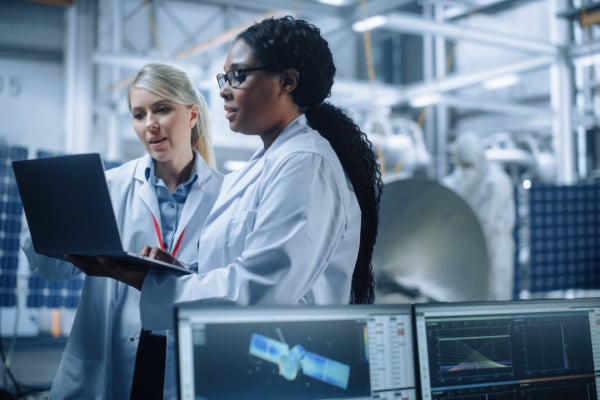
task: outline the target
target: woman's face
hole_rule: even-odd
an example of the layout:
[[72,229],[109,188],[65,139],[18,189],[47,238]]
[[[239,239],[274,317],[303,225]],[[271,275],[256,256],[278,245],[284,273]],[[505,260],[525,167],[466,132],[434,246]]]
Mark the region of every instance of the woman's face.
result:
[[145,89],[133,87],[129,93],[134,130],[152,158],[160,162],[183,160],[188,161],[191,154],[191,129],[196,123],[198,116],[198,111],[196,106],[189,107],[171,102]]
[[[224,86],[219,92],[224,100],[225,116],[229,123],[230,128],[234,131],[246,134],[259,134],[265,142],[265,136],[277,134],[286,126],[287,122],[282,100],[289,95],[281,90],[281,75],[267,70],[244,72],[245,80],[238,86],[233,89],[228,81]],[[263,67],[269,67],[260,63],[253,57],[252,50],[243,40],[237,40],[230,49],[227,55],[224,67],[225,73],[239,69]],[[289,98],[284,101],[289,103]]]

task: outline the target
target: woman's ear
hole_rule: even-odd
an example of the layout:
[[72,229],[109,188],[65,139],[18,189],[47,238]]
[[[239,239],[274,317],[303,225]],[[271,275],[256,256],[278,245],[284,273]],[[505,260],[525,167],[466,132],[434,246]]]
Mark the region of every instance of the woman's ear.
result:
[[193,104],[191,108],[190,119],[190,129],[194,126],[195,126],[198,120],[199,116],[199,110],[197,105],[195,104]]
[[299,79],[299,73],[296,69],[292,68],[288,68],[281,74],[281,81],[282,89],[288,92],[291,92],[297,87]]

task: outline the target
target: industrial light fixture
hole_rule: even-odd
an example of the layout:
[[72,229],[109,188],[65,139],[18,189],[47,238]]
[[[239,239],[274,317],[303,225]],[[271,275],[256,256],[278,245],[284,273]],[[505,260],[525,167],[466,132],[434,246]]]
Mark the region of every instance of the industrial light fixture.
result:
[[334,6],[342,6],[346,4],[347,2],[347,0],[317,0],[321,3]]
[[469,10],[463,5],[459,6],[451,6],[443,11],[444,16],[444,20],[452,19],[453,18],[466,14]]
[[411,107],[416,108],[424,107],[435,104],[440,103],[442,99],[441,95],[438,93],[431,93],[433,94],[428,94],[421,96],[416,97],[410,100],[409,103]]
[[495,90],[515,85],[515,84],[519,83],[520,79],[518,75],[512,74],[511,75],[507,75],[495,78],[490,79],[483,82],[483,87],[488,90]]
[[386,17],[379,15],[373,16],[356,22],[352,25],[352,29],[356,32],[362,32],[369,31],[384,25],[387,21]]

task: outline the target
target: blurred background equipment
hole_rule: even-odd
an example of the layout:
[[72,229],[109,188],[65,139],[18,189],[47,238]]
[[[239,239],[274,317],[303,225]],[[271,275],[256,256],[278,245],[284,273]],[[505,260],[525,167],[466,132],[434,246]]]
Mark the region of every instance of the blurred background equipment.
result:
[[425,145],[422,128],[414,121],[405,117],[390,115],[390,108],[380,107],[367,114],[360,126],[367,134],[369,139],[372,143],[379,160],[384,180],[388,181],[411,177],[415,175],[425,175],[431,163],[431,156]]
[[488,159],[501,165],[517,180],[528,179],[533,179],[548,184],[555,182],[557,177],[557,172],[556,157],[552,151],[551,138],[547,135],[543,135],[528,131],[515,131],[511,132],[497,132],[483,139],[486,145],[486,155]]
[[514,186],[508,174],[498,165],[487,158],[485,145],[476,133],[466,132],[460,134],[451,146],[451,160],[454,166],[452,173],[442,179],[442,183],[461,196],[469,205],[476,215],[484,233],[490,263],[488,300],[509,300],[513,297],[514,271],[514,251],[515,247],[513,231],[515,226],[515,209]]
[[380,210],[380,225],[373,260],[373,265],[377,287],[376,302],[381,303],[423,301],[442,301],[485,300],[487,295],[489,261],[483,231],[471,207],[457,194],[435,181],[419,179],[407,179],[385,183]]

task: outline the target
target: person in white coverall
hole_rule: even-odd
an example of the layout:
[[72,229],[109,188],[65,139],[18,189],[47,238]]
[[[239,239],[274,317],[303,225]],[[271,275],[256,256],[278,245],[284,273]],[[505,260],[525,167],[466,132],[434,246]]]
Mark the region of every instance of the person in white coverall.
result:
[[[148,154],[105,172],[124,248],[128,251],[139,253],[145,245],[152,244],[174,253],[182,260],[191,264],[197,261],[200,230],[216,198],[222,183],[222,175],[212,169],[214,158],[209,136],[206,105],[184,72],[167,65],[149,64],[139,72],[129,90],[129,103],[135,131]],[[140,292],[130,286],[112,279],[87,275],[84,281],[79,304],[67,344],[50,391],[50,399],[129,399],[140,333],[142,327],[139,308]],[[53,279],[65,279],[74,277],[82,272],[69,263],[35,254],[29,238],[23,246],[32,270],[44,278]],[[176,398],[174,339],[172,332],[167,332],[168,338],[164,398]]]
[[476,134],[470,132],[459,135],[451,147],[452,160],[455,167],[452,173],[443,179],[442,183],[458,193],[471,206],[481,225],[485,238],[490,264],[488,287],[488,300],[507,300],[513,298],[514,275],[515,265],[514,261],[515,249],[513,234],[515,219],[514,187],[508,174],[497,164],[489,162],[485,154],[485,148],[481,140]]
[[[263,20],[240,33],[229,49],[222,74],[217,77],[226,117],[232,131],[259,136],[263,144],[242,170],[227,175],[220,194],[207,220],[199,240],[198,274],[178,276],[157,271],[133,271],[115,262],[104,262],[104,268],[82,266],[87,273],[111,276],[140,289],[142,322],[145,329],[164,329],[173,325],[173,306],[181,302],[222,303],[242,305],[267,304],[340,304],[373,302],[374,287],[371,259],[377,228],[377,213],[382,184],[375,155],[365,133],[339,109],[324,101],[330,92],[335,72],[331,50],[315,25],[289,17]],[[146,253],[161,260],[174,261],[172,256],[154,247],[148,247]]]

